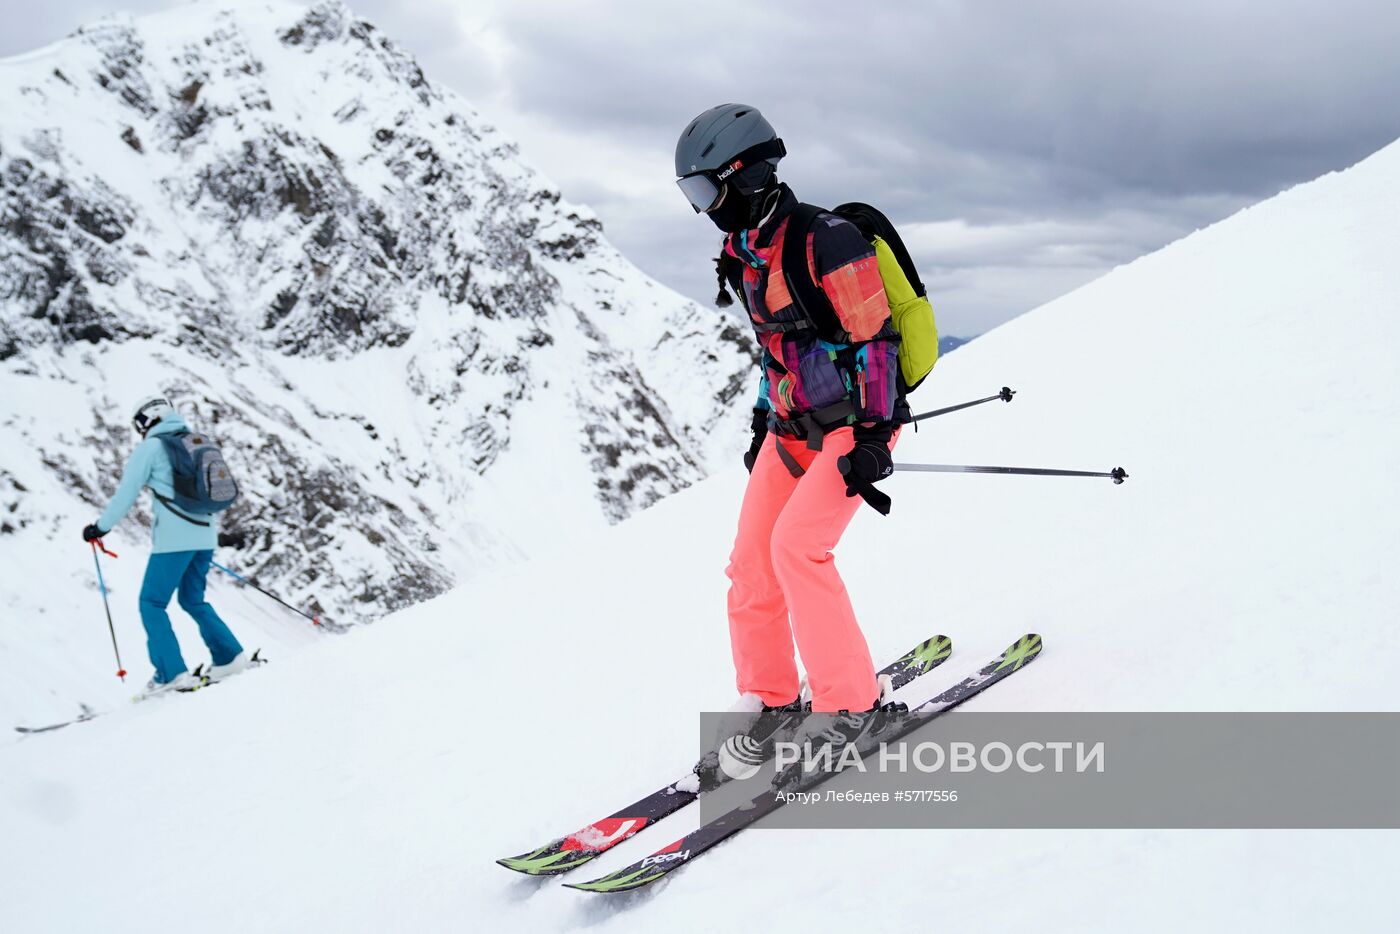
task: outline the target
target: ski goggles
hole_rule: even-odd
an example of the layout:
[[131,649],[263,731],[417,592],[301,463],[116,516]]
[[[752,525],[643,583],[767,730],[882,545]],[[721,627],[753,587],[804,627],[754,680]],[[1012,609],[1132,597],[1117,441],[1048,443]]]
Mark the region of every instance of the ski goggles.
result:
[[165,398],[156,398],[149,401],[140,408],[133,418],[133,428],[144,437],[148,431],[159,418],[152,418],[156,413],[173,408]]
[[723,195],[725,181],[744,168],[765,160],[780,158],[786,154],[785,146],[780,138],[757,144],[741,152],[721,168],[696,172],[682,176],[676,182],[696,213],[706,213],[717,207]]

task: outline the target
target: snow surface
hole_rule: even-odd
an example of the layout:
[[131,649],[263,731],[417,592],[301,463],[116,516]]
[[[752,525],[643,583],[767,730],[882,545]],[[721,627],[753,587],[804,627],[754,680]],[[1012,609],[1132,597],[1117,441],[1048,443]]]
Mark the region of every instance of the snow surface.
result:
[[[1392,890],[1400,839],[1394,832],[1152,831],[747,832],[644,894],[607,899],[512,875],[492,864],[597,819],[684,769],[695,751],[695,711],[732,700],[722,573],[744,475],[734,468],[607,530],[558,525],[560,556],[523,563],[362,629],[192,696],[162,699],[0,749],[0,928],[9,931],[135,931],[186,923],[209,931],[984,931],[1396,931],[1400,915]],[[930,408],[1014,386],[1017,400],[941,418],[901,440],[897,460],[1129,469],[1129,482],[931,474],[892,477],[893,516],[862,514],[838,554],[877,658],[941,630],[957,645],[936,681],[947,685],[1027,629],[1046,637],[1040,661],[968,705],[983,710],[1396,710],[1399,491],[1395,348],[1400,345],[1400,143],[1347,170],[1296,188],[1157,252],[988,334],[943,361],[916,403]],[[590,864],[588,878],[618,868],[694,827],[695,813],[685,811]]]

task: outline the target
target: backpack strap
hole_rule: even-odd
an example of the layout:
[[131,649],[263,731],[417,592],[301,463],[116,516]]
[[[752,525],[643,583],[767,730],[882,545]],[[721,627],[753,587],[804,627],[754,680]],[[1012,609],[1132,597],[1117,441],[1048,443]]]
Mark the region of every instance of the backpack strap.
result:
[[830,300],[818,283],[814,281],[808,265],[807,242],[817,216],[828,212],[812,204],[800,203],[789,215],[783,243],[781,266],[791,297],[807,321],[792,327],[775,329],[793,330],[808,326],[813,327],[821,338],[835,344],[850,343],[850,335],[845,330]]
[[768,333],[789,332],[814,328],[814,324],[805,317],[799,320],[763,323],[751,322],[753,329],[758,333],[764,334]]
[[781,444],[781,440],[775,435],[773,442],[780,459],[793,478],[802,478],[805,474],[805,470],[785,447]]
[[822,451],[825,435],[833,430],[853,424],[855,412],[854,405],[848,398],[821,409],[810,411],[791,419],[778,418],[775,414],[772,420],[773,428],[785,436],[806,439],[808,449],[815,451]]
[[172,469],[174,465],[174,459],[180,455],[182,446],[179,439],[187,436],[191,433],[187,430],[159,435],[157,436],[166,452],[167,457],[171,459]]
[[919,276],[911,256],[894,225],[884,213],[869,204],[858,202],[850,202],[837,206],[832,213],[854,223],[868,241],[878,237],[886,242],[917,296],[926,297],[927,291]]
[[175,508],[173,501],[159,493],[153,487],[151,490],[153,497],[157,500],[176,516],[194,525],[204,527],[210,527],[210,522],[197,520]]

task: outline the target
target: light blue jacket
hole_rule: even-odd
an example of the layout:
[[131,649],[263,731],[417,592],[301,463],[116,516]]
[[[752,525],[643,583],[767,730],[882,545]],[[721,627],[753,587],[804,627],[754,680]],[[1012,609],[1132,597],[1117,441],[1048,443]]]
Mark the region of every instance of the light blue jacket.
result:
[[[159,436],[189,430],[187,425],[178,414],[172,413],[163,417],[136,448],[126,464],[120,483],[107,508],[96,524],[103,532],[109,532],[124,518],[136,502],[143,488],[149,488],[167,498],[173,497],[173,471]],[[209,550],[217,546],[218,516],[198,516],[199,520],[208,522],[208,526],[198,526],[182,518],[153,497],[154,522],[152,532],[152,553]]]

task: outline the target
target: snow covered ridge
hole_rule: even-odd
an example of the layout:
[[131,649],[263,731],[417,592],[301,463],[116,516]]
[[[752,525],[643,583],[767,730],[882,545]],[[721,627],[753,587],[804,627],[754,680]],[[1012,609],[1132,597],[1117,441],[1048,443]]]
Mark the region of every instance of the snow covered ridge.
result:
[[[120,461],[134,442],[127,409],[142,393],[163,388],[223,444],[246,492],[228,522],[254,532],[257,547],[236,557],[263,582],[347,621],[371,618],[440,592],[457,580],[557,542],[560,529],[613,523],[706,476],[723,449],[742,444],[744,416],[730,402],[750,389],[751,339],[735,322],[657,285],[616,253],[590,210],[568,204],[499,133],[380,33],[337,2],[313,6],[195,4],[145,18],[109,18],[47,48],[0,62],[0,387],[0,559],[35,560],[35,578],[8,578],[0,603],[12,612],[49,608],[85,559],[76,536],[114,486]],[[72,595],[75,611],[95,598],[85,589]]]

